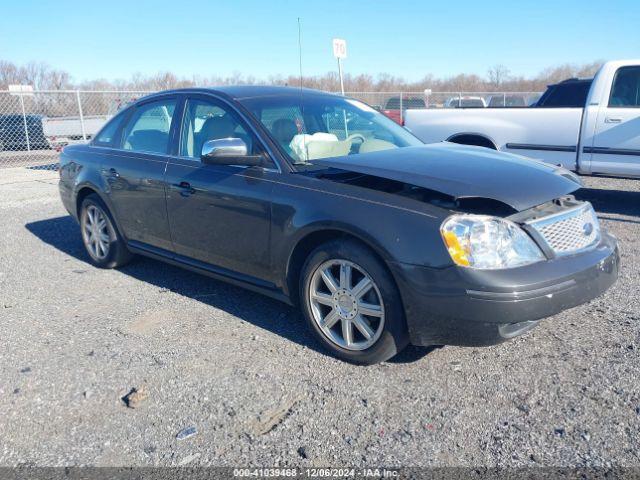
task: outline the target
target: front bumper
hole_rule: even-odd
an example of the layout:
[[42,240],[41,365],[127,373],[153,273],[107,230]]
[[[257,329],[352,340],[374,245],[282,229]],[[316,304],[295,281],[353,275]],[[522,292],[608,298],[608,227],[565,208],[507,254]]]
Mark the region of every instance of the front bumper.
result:
[[411,342],[416,345],[429,345],[440,344],[470,346],[477,346],[497,344],[526,332],[538,324],[539,320],[584,303],[602,294],[616,281],[618,274],[619,256],[616,239],[603,230],[601,242],[593,250],[513,269],[497,270],[479,270],[457,267],[439,269],[396,263],[391,265],[403,299]]

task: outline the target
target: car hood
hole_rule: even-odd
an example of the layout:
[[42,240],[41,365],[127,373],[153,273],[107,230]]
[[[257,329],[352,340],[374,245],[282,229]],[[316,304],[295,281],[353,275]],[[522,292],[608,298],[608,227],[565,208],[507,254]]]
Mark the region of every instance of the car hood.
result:
[[401,148],[341,157],[313,160],[313,164],[360,173],[402,182],[440,192],[455,198],[486,198],[502,202],[519,211],[530,208],[575,191],[581,186],[569,171],[538,161],[515,155],[494,151],[486,148],[444,143]]

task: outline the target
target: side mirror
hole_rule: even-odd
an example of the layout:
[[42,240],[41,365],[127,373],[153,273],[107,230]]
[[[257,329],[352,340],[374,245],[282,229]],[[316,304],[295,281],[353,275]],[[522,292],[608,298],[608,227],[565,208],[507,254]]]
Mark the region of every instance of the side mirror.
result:
[[241,138],[226,138],[224,139],[210,140],[205,142],[202,148],[201,155],[201,160],[203,164],[218,165],[262,166],[265,158],[261,155],[249,155],[246,143]]

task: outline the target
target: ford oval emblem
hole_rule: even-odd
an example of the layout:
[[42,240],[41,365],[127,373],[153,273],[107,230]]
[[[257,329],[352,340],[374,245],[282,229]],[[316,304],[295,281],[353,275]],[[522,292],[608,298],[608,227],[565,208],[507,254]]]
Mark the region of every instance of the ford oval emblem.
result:
[[588,222],[583,225],[583,232],[585,236],[588,236],[592,234],[594,229],[594,227],[592,223]]

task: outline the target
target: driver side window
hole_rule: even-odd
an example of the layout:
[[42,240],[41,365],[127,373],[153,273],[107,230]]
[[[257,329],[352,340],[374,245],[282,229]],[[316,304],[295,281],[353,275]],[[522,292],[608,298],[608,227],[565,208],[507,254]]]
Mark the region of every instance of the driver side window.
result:
[[229,111],[226,107],[205,100],[189,99],[186,104],[183,121],[180,145],[180,156],[200,159],[202,148],[206,141],[228,138],[240,138],[246,143],[248,152],[252,154],[259,154],[255,150],[259,147],[252,134],[247,131],[234,112]]
[[615,75],[610,97],[609,107],[627,107],[636,108],[640,107],[640,67],[623,67],[618,70]]

